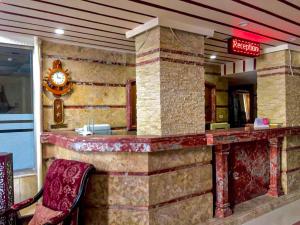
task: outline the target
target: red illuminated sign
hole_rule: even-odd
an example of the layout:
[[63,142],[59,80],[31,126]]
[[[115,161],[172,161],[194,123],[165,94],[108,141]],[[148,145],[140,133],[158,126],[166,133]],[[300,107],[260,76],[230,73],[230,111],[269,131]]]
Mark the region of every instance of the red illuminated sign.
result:
[[228,53],[233,54],[246,56],[251,57],[256,57],[260,55],[260,44],[255,42],[250,41],[238,38],[230,38],[228,41]]

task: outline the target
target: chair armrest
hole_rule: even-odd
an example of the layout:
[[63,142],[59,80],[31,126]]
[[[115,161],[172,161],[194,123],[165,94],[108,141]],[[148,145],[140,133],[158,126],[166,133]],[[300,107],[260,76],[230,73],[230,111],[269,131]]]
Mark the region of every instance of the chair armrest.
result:
[[34,203],[34,199],[32,198],[28,198],[30,199],[27,199],[18,203],[15,204],[11,206],[11,209],[14,211],[18,211],[22,209],[27,207],[28,206],[29,206]]
[[38,201],[40,197],[41,197],[43,193],[43,189],[42,189],[32,198],[30,198],[20,202],[11,206],[10,209],[6,210],[9,211],[5,213],[6,216],[8,212],[9,213],[16,212],[29,206]]
[[53,218],[50,218],[52,219],[43,225],[55,225],[59,224],[65,220],[69,215],[70,217],[70,211],[66,211],[68,212],[64,212],[64,213]]

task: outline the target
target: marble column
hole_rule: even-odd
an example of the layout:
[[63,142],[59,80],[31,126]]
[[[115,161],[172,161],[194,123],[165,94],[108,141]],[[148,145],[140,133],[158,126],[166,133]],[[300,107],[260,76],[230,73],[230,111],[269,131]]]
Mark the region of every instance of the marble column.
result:
[[[299,126],[300,124],[300,72],[300,52],[293,50],[281,50],[262,55],[257,60],[257,105],[258,117],[266,117],[270,119],[272,123],[280,123],[286,126]],[[284,143],[281,156],[282,160],[281,165],[282,170],[281,173],[281,180],[284,193],[288,193],[299,189],[300,185],[300,159],[300,136],[289,136],[284,138]]]
[[163,27],[155,27],[135,37],[136,53],[136,73],[137,95],[137,131],[138,135],[165,135],[195,133],[203,132],[205,128],[204,89],[204,58],[203,54],[204,50],[204,37],[198,34],[191,33],[184,31]]
[[283,138],[271,138],[270,140],[269,138],[270,158],[270,182],[269,189],[267,194],[270,196],[274,197],[278,197],[283,194],[281,183],[281,173],[280,169],[281,163],[281,153]]
[[225,144],[227,145],[216,145],[215,148],[215,152],[216,178],[216,205],[215,216],[218,218],[223,218],[228,216],[232,214],[232,210],[231,210],[229,201],[228,182],[228,157],[230,149],[230,144]]
[[[0,153],[0,210],[4,210],[10,207],[14,202],[13,181],[13,162],[12,153]],[[12,214],[11,216],[7,217],[0,217],[0,224],[10,225],[14,224],[14,218]]]

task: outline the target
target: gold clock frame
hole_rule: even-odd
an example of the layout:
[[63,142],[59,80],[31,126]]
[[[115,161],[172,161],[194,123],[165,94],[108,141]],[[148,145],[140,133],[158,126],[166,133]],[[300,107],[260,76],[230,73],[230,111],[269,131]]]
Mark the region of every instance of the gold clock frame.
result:
[[[62,62],[59,60],[54,60],[53,63],[52,68],[49,68],[48,71],[47,75],[43,83],[43,87],[47,90],[52,93],[56,96],[60,96],[64,95],[68,93],[72,90],[73,85],[72,84],[70,75],[68,69],[64,70],[62,67]],[[66,79],[64,83],[59,85],[54,83],[53,82],[52,77],[56,72],[60,72],[63,73],[66,77]]]

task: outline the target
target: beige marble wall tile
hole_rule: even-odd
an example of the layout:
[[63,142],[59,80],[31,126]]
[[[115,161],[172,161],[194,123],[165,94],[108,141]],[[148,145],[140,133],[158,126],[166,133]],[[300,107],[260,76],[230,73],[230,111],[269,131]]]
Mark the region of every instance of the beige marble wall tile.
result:
[[205,65],[205,71],[206,75],[208,73],[217,73],[221,74],[221,67],[220,65],[208,64],[210,65]]
[[121,63],[135,63],[135,59],[133,54],[127,53],[123,53],[111,51],[101,50],[93,48],[82,47],[73,45],[62,44],[54,43],[56,42],[43,41],[42,44],[42,53],[44,54],[57,55],[57,53],[60,53],[60,55],[65,57],[84,58],[89,58],[108,61],[115,62],[115,61]]
[[19,195],[20,199],[18,200],[22,201],[24,200],[32,197],[38,192],[37,187],[37,179],[36,175],[32,175],[34,176],[28,176],[20,177],[19,180]]
[[84,223],[88,225],[150,225],[149,218],[149,214],[147,210],[141,211],[117,209],[93,208],[86,207],[83,209],[84,217]]
[[149,181],[149,192],[150,204],[157,204],[163,202],[169,201],[174,199],[188,195],[206,191],[212,189],[212,165],[206,165],[204,166],[194,167],[155,175],[150,176]]
[[[106,87],[102,86],[82,85],[78,85],[74,84],[74,88],[72,94],[62,98],[65,106],[72,105],[126,105],[126,87]],[[53,100],[55,99],[52,94],[47,93],[49,92],[44,92],[43,97],[43,105],[53,105]]]
[[208,194],[182,201],[162,207],[157,208],[150,211],[150,224],[153,225],[195,225],[204,222],[213,217],[213,198],[211,193]]
[[300,146],[300,136],[294,135],[292,136],[286,136],[284,139],[283,143],[283,147],[284,149],[292,147]]
[[264,68],[275,67],[283,65],[286,65],[287,60],[286,55],[286,51],[280,51],[271,53],[265,54],[263,54],[259,57],[257,59],[257,67],[256,65],[257,70]]
[[[195,61],[195,56],[182,55],[177,53],[166,53],[161,51],[159,55],[161,60],[155,62],[147,65],[138,66],[136,71],[137,75],[137,118],[138,134],[155,134],[159,135],[172,134],[178,134],[202,132],[205,128],[204,121],[204,73],[203,66],[199,64],[203,62],[203,57],[197,57],[196,64],[181,63],[165,61],[163,57],[173,60],[191,60]],[[136,48],[137,54],[158,48],[202,54],[204,49],[203,36],[193,34],[162,27],[158,27],[139,35],[136,39]],[[183,40],[189,40],[189,46],[183,46],[175,37],[173,33]],[[158,60],[152,55],[152,59]],[[136,63],[140,63],[139,58]]]
[[[300,124],[300,93],[299,89],[300,85],[300,77],[295,75],[293,76],[290,74],[286,76],[286,101],[287,99],[286,105],[287,125],[290,126],[299,126]],[[292,56],[293,62],[292,60],[292,65],[300,68],[300,52],[292,52]],[[294,73],[299,73],[298,71],[294,71]]]
[[290,170],[296,169],[300,168],[300,146],[299,149],[295,149],[291,151],[287,151],[286,154],[287,152],[286,156],[286,160],[285,162],[286,164],[286,168],[285,165],[283,169]]
[[[195,224],[212,217],[212,195],[211,193],[169,204],[153,209],[148,209],[148,206],[154,205],[191,195],[198,194],[212,189],[212,168],[210,164],[201,166],[201,162],[209,162],[211,159],[211,148],[183,150],[153,153],[101,153],[97,154],[81,153],[51,145],[43,145],[43,153],[44,165],[49,164],[54,158],[60,158],[77,160],[94,164],[99,173],[92,176],[89,182],[84,207],[84,218],[88,224],[148,224]],[[175,171],[164,172],[160,174],[147,175],[147,173],[131,174],[110,173],[106,174],[98,174],[102,171],[131,172],[145,172],[194,164],[195,163],[200,163],[198,166],[184,167]],[[151,219],[148,218],[150,213]],[[161,158],[161,162],[157,161]]]
[[161,62],[161,119],[163,134],[174,134],[197,133],[205,131],[204,106],[204,69],[200,66],[176,64],[169,62]]
[[[65,114],[64,123],[68,125],[66,129],[70,130],[81,127],[88,123],[88,119],[94,120],[94,123],[107,123],[114,127],[122,127],[126,126],[126,108],[96,108],[98,109],[92,108],[85,109],[65,109]],[[53,108],[43,108],[44,122],[44,129],[49,130],[51,125],[54,124],[53,113]]]
[[290,172],[289,171],[286,175],[286,184],[287,182],[286,189],[286,193],[290,193],[294,191],[299,190],[300,182],[300,171],[298,170]]
[[149,171],[161,170],[163,169],[181,166],[204,162],[208,162],[212,160],[212,150],[210,146],[204,146],[206,147],[186,150],[186,149],[181,150],[167,151],[149,153]]
[[159,63],[154,63],[150,65],[144,65],[146,66],[136,68],[136,73],[142,75],[136,77],[137,93],[137,123],[138,131],[137,129],[138,134],[161,134],[161,101],[159,96],[154,93],[160,93],[160,67]]
[[92,176],[87,189],[85,200],[85,204],[89,207],[97,207],[110,205],[127,206],[145,206],[149,205],[149,176],[123,176],[97,175],[97,174]]
[[282,123],[286,126],[286,107],[285,103],[287,102],[286,97],[285,80],[285,76],[277,75],[279,76],[259,77],[258,75],[257,82],[257,103],[258,117],[265,117],[270,119],[272,123]]
[[[42,44],[42,52],[43,56],[42,67],[42,73],[44,78],[47,74],[48,68],[52,68],[52,62],[56,59],[61,59],[64,68],[69,69],[72,80],[83,82],[110,83],[115,84],[125,84],[128,79],[135,79],[135,66],[125,66],[126,63],[134,65],[135,61],[135,55],[131,54],[114,52],[96,49],[48,42],[44,41]],[[67,95],[62,97],[66,106],[71,105],[126,105],[126,91],[125,87],[112,87],[77,85],[75,83],[73,92]],[[85,119],[89,117],[94,119],[98,123],[108,123],[116,127],[126,126],[126,115],[124,107],[123,109],[95,109],[79,110],[75,109],[69,110],[65,109],[65,122],[69,125],[67,129],[73,129],[81,126],[86,123]],[[53,111],[47,108],[43,108],[44,114],[44,129],[49,129],[50,124],[53,124]],[[51,93],[44,91],[43,100],[43,105],[53,105],[53,97]],[[84,60],[101,60],[112,64],[106,64],[97,62],[85,61]],[[120,65],[113,65],[114,62],[122,64]],[[49,58],[49,55],[55,56],[55,58]],[[75,60],[77,59],[85,59],[83,60]]]
[[203,36],[193,33],[191,33],[184,31],[173,29],[171,29],[167,27],[161,27],[160,34],[160,44],[161,48],[163,48],[179,50],[187,52],[191,52],[199,54],[203,54],[204,52],[204,41],[203,43],[204,38]]
[[20,190],[20,178],[18,177],[13,179],[15,180],[13,181],[14,183],[14,203],[17,203],[21,201]]

